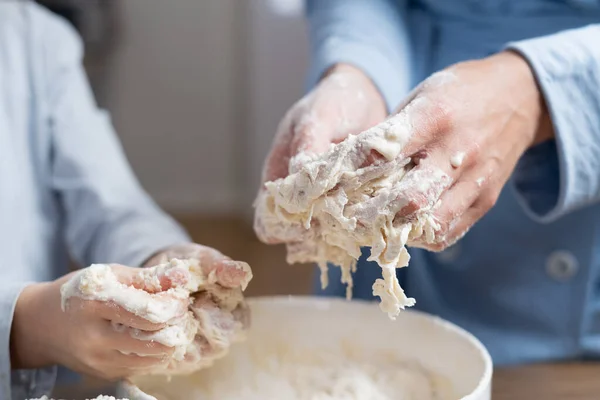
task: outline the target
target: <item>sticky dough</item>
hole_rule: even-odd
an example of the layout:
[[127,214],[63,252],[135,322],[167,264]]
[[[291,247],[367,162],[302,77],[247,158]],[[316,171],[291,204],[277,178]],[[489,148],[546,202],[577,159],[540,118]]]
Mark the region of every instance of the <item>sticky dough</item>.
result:
[[[405,245],[416,240],[434,243],[436,231],[441,228],[428,210],[422,210],[408,220],[395,218],[397,212],[405,205],[397,201],[403,190],[402,181],[407,171],[415,165],[408,159],[398,159],[399,153],[410,137],[410,123],[406,113],[402,113],[359,135],[352,135],[338,145],[331,145],[329,151],[321,155],[300,153],[290,161],[290,173],[286,178],[266,183],[256,199],[255,229],[260,239],[268,243],[285,242],[287,247],[287,259],[289,263],[304,262],[316,262],[321,270],[321,282],[324,289],[327,285],[327,264],[331,263],[342,268],[342,282],[347,284],[347,299],[352,295],[352,273],[361,254],[361,247],[371,247],[370,260],[376,261],[382,269],[382,279],[377,279],[373,285],[373,294],[381,298],[380,308],[394,319],[402,309],[415,305],[415,300],[406,296],[397,279],[395,269],[407,266],[410,258]],[[373,151],[380,154],[386,159],[371,165],[364,158]],[[443,182],[448,176],[433,172],[433,176],[424,177],[430,182]]]
[[[204,297],[215,300],[219,305],[219,311],[224,311],[230,315],[243,303],[242,288],[229,289],[218,286],[215,271],[205,275],[197,259],[184,260],[174,259],[166,263],[147,269],[140,269],[136,287],[121,283],[109,264],[96,264],[82,270],[61,287],[62,307],[64,311],[68,308],[69,300],[74,297],[115,304],[136,315],[151,322],[166,325],[163,329],[153,332],[147,332],[113,323],[113,328],[117,331],[127,331],[133,337],[140,340],[153,341],[176,348],[169,363],[162,364],[148,373],[157,374],[173,374],[190,373],[212,364],[215,360],[224,356],[232,342],[244,339],[243,328],[241,321],[218,321],[217,317],[222,318],[222,313],[212,313],[200,303]],[[182,277],[181,282],[170,289],[152,294],[137,287],[142,284],[146,288],[160,288],[159,277],[164,276]],[[245,263],[232,261],[237,267],[246,270],[248,279],[252,276],[249,266]],[[245,288],[248,282],[243,282],[241,287]]]

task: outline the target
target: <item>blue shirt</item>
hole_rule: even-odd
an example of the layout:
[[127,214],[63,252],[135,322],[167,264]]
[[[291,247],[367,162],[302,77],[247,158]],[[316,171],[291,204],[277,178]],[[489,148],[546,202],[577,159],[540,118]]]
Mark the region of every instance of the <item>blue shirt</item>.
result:
[[[523,156],[494,208],[476,224],[458,244],[438,254],[412,248],[410,266],[399,272],[408,295],[417,298],[416,308],[441,316],[471,331],[487,346],[496,364],[504,364],[600,356],[600,0],[414,0],[308,0],[307,7],[312,55],[309,83],[313,85],[324,72],[335,63],[350,63],[362,69],[380,89],[391,111],[410,89],[433,72],[460,61],[484,57],[507,48],[517,51],[528,60],[536,76],[552,118],[556,139],[531,149]],[[368,265],[363,256],[355,276],[355,297],[372,299],[371,285],[380,274],[380,268]],[[322,294],[343,296],[345,288],[339,282],[339,269],[330,270],[330,286]]]
[[53,385],[56,372],[54,368],[26,371],[11,371],[9,344],[13,311],[19,292],[30,282],[52,280],[68,272],[68,253],[82,266],[98,262],[113,262],[137,267],[154,253],[171,245],[189,240],[184,231],[152,202],[137,182],[125,158],[107,114],[97,108],[82,66],[82,42],[68,23],[32,2],[26,1],[1,1],[0,7],[0,221],[2,228],[0,235],[0,354],[0,399],[14,399],[35,398],[47,393]]

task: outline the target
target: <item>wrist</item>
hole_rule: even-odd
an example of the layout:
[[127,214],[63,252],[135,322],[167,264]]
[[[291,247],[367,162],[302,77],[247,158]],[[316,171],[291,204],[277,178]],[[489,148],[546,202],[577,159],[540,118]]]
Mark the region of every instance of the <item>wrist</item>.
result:
[[498,54],[497,57],[502,57],[511,67],[512,75],[516,81],[515,89],[527,94],[522,104],[518,105],[520,109],[527,111],[532,122],[531,135],[528,148],[534,146],[543,142],[554,138],[554,131],[548,108],[541,89],[530,64],[523,56],[516,52],[509,50]]
[[543,99],[543,109],[538,121],[538,127],[532,146],[539,144],[548,140],[554,139],[555,135],[554,131],[554,127],[546,104]]
[[15,306],[11,328],[10,343],[10,347],[11,369],[27,369],[38,368],[54,364],[47,354],[46,338],[51,337],[51,332],[48,331],[41,318],[44,314],[43,309],[43,294],[47,289],[48,283],[35,283],[25,287],[19,296]]
[[341,85],[344,89],[353,88],[362,95],[358,98],[364,96],[370,109],[382,114],[378,119],[383,119],[387,113],[387,107],[383,95],[373,80],[361,69],[350,64],[340,63],[332,66],[321,76],[320,84],[332,83],[335,85]]

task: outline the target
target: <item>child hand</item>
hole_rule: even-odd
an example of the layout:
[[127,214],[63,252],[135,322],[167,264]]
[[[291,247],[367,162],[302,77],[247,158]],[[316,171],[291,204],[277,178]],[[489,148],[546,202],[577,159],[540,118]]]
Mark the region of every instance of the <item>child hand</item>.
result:
[[[142,341],[134,338],[125,330],[114,330],[115,324],[129,328],[147,332],[157,332],[166,326],[167,321],[161,321],[151,315],[141,316],[110,301],[89,300],[76,296],[71,297],[65,305],[65,312],[61,308],[61,287],[73,277],[75,272],[52,282],[32,284],[24,289],[17,302],[15,310],[11,338],[11,357],[14,368],[34,368],[56,364],[60,364],[79,372],[111,380],[133,375],[168,362],[174,348],[156,342]],[[187,299],[180,299],[167,296],[163,293],[147,293],[140,291],[142,300],[171,311],[171,319],[187,312]],[[118,280],[126,284],[138,273],[139,269],[115,265],[111,267]]]

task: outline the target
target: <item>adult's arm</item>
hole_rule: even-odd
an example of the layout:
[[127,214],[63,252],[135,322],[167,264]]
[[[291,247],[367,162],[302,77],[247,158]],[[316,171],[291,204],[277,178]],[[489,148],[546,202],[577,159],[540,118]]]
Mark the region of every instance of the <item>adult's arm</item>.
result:
[[[570,212],[586,206],[600,202],[600,46],[600,23],[545,36],[509,44],[508,48],[521,54],[529,63],[536,77],[550,114],[554,130],[555,141],[543,144],[528,151],[521,160],[514,174],[514,181],[518,196],[528,213],[539,222],[551,222]],[[547,186],[542,182],[553,182]],[[554,155],[548,159],[548,154]]]

